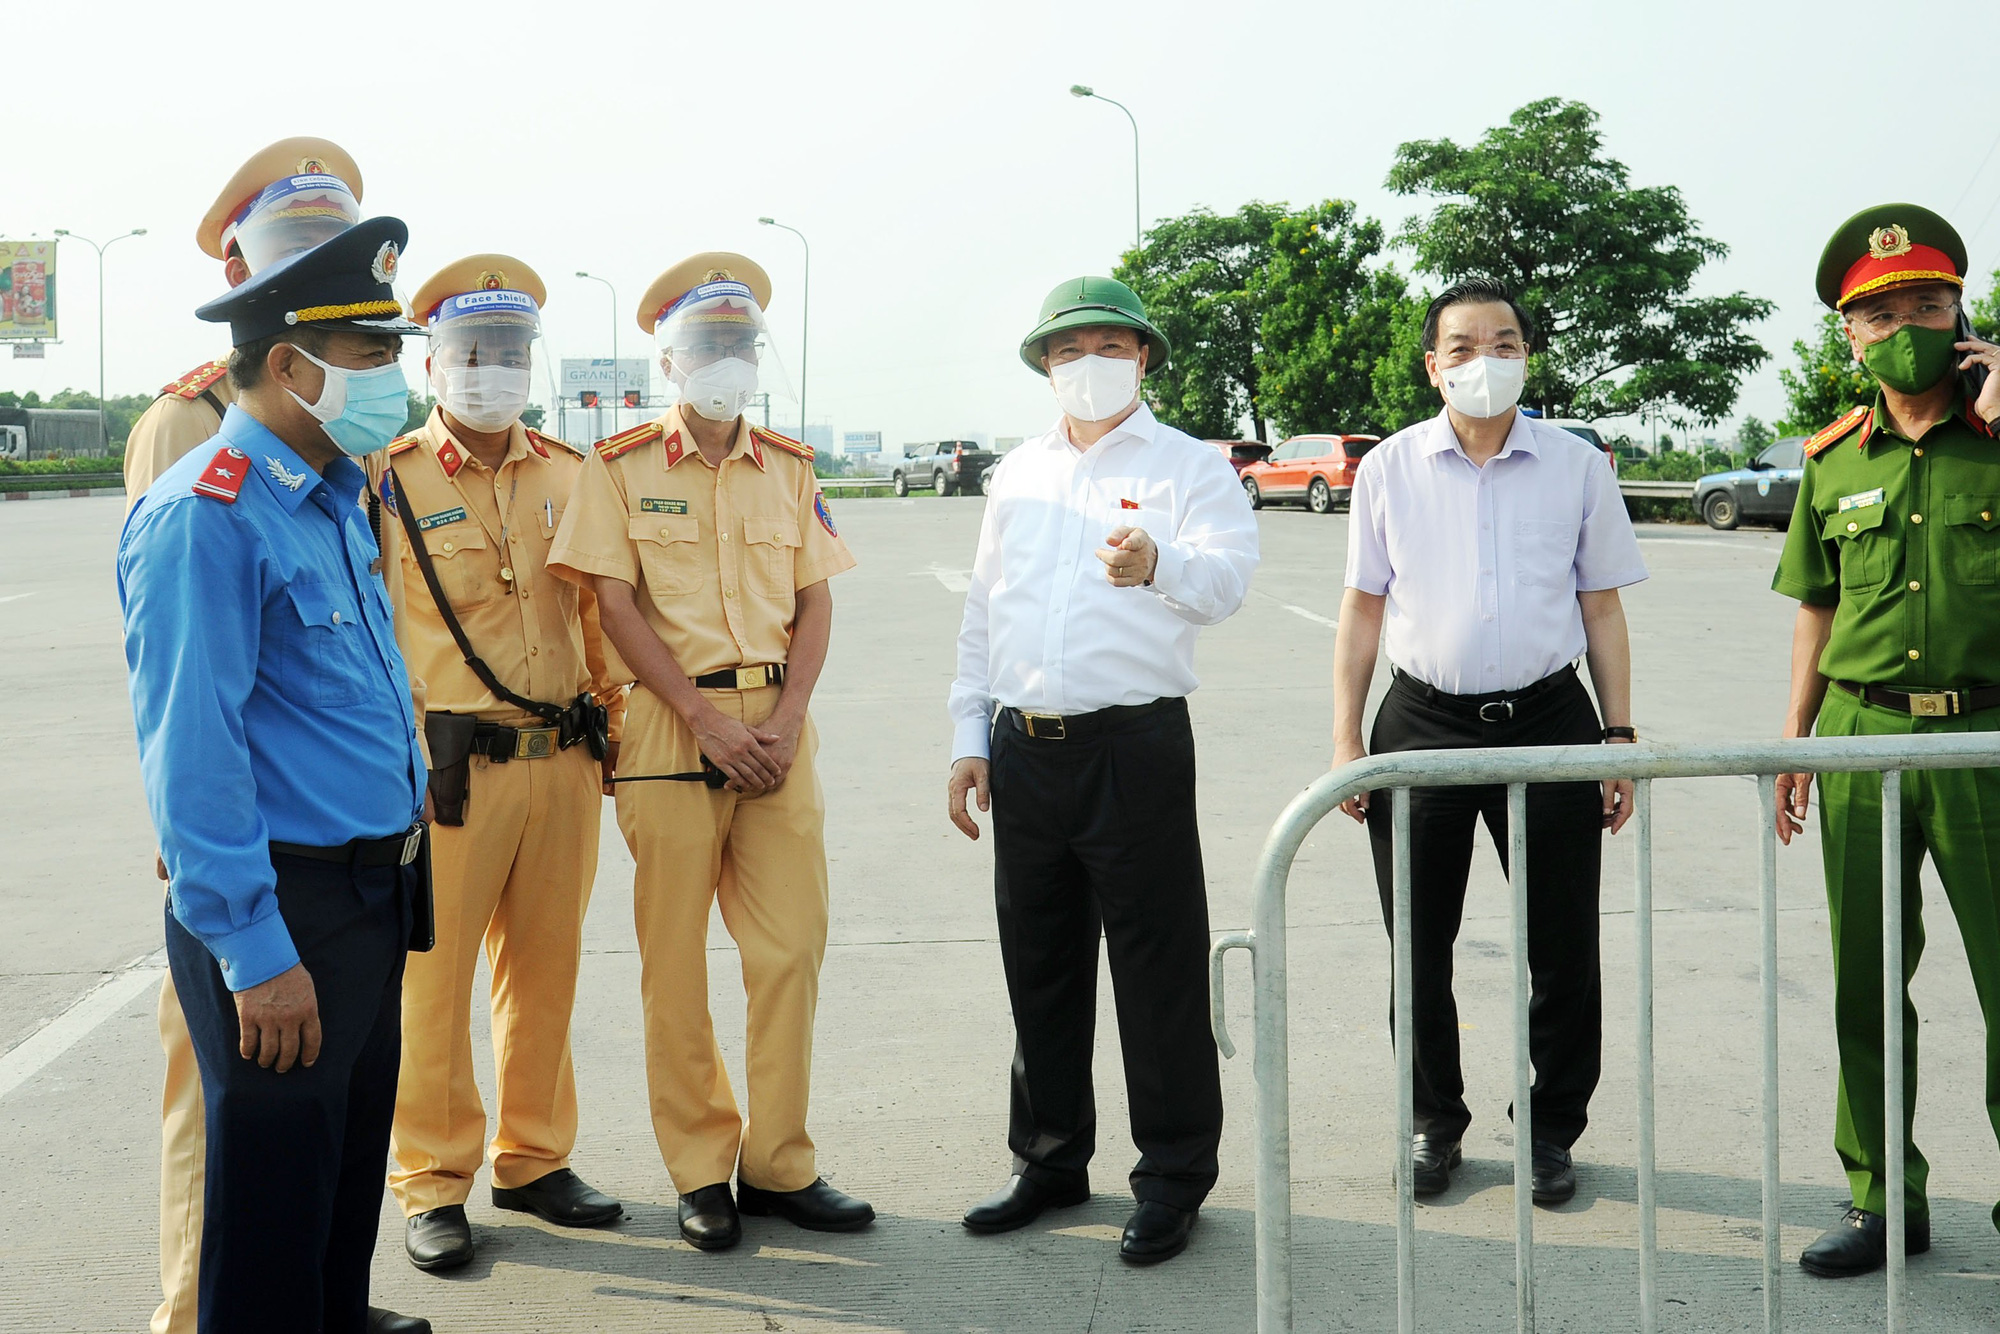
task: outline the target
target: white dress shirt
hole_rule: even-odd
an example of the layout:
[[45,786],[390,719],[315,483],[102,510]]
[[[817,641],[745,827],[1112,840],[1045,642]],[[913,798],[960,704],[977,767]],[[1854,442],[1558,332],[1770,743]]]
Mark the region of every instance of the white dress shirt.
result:
[[[1143,406],[1086,451],[1072,445],[1063,423],[1008,453],[992,476],[958,642],[958,674],[948,697],[954,728],[953,758],[987,756],[995,704],[1035,712],[1074,714],[1186,695],[1198,686],[1192,661],[1197,626],[1221,622],[1242,604],[1259,557],[1257,524],[1233,467],[1216,448],[1162,424]],[[1119,525],[1145,529],[1159,548],[1151,587],[1115,588],[1095,553]]]
[[1614,474],[1602,450],[1563,429],[1517,413],[1502,451],[1479,468],[1465,455],[1445,412],[1395,434],[1363,456],[1352,491],[1346,585],[1385,598],[1385,651],[1392,664],[1442,692],[1467,695],[1523,689],[1584,655],[1587,645],[1577,593],[1623,587],[1648,577]]

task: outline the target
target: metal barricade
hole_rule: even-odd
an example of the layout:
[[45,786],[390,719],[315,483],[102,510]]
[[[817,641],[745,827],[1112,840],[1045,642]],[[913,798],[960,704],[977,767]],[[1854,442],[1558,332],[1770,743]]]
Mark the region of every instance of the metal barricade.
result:
[[1344,800],[1369,791],[1391,789],[1393,830],[1394,1044],[1399,1079],[1396,1153],[1398,1334],[1417,1330],[1412,1162],[1413,1092],[1409,790],[1414,787],[1506,784],[1508,788],[1514,1022],[1517,1329],[1534,1330],[1533,1204],[1530,1190],[1532,1142],[1525,809],[1527,783],[1635,779],[1633,831],[1636,857],[1639,1278],[1639,1330],[1654,1334],[1658,1326],[1653,1040],[1652,779],[1756,775],[1760,792],[1760,976],[1762,996],[1762,1211],[1765,1329],[1772,1334],[1782,1329],[1779,1168],[1775,778],[1778,773],[1881,772],[1883,785],[1883,992],[1887,1233],[1887,1329],[1906,1331],[1903,1102],[1901,778],[1903,771],[2000,767],[2000,732],[1806,739],[1708,746],[1583,746],[1399,752],[1362,759],[1317,779],[1288,805],[1268,835],[1254,875],[1252,929],[1217,937],[1210,955],[1212,1028],[1224,1058],[1236,1055],[1226,1025],[1224,966],[1227,951],[1241,948],[1252,956],[1256,1103],[1256,1250],[1257,1334],[1288,1334],[1292,1327],[1289,1069],[1286,961],[1286,891],[1292,865],[1308,833]]

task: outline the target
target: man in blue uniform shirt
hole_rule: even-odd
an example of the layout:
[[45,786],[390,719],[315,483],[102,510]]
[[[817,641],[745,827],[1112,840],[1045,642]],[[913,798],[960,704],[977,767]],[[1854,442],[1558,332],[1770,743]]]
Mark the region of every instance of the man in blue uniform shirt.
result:
[[202,307],[199,317],[231,324],[231,379],[239,394],[215,438],[164,472],[126,522],[117,565],[144,785],[171,887],[166,922],[168,956],[195,1044],[207,1110],[207,1165],[198,1322],[202,1334],[281,1330],[358,1334],[381,1323],[366,1299],[399,1064],[400,985],[406,948],[420,947],[428,896],[421,861],[425,770],[411,694],[359,496],[365,475],[353,458],[387,446],[406,418],[399,337],[422,331],[402,320],[390,286],[406,232],[399,220],[368,220]]

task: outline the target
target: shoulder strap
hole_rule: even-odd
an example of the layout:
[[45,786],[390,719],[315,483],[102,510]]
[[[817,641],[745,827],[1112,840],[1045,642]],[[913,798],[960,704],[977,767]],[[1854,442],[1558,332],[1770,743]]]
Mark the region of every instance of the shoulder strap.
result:
[[[490,668],[474,651],[440,584],[426,544],[417,523],[414,507],[406,497],[397,507],[411,551],[442,619],[459,649],[468,668],[497,698],[535,715],[552,725],[557,724],[564,711],[557,706],[532,700],[512,692],[500,682]],[[388,476],[394,477],[393,463],[387,467]]]
[[203,388],[198,396],[207,403],[216,413],[219,420],[226,416],[226,407],[221,400],[214,392],[212,388]]

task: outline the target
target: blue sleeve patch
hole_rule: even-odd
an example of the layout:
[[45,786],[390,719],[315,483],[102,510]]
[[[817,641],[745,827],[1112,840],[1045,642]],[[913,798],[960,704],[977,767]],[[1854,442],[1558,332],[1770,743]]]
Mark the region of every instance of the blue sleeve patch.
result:
[[816,492],[814,502],[814,511],[820,523],[830,535],[837,536],[837,530],[830,514],[823,492]]

